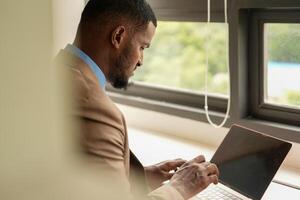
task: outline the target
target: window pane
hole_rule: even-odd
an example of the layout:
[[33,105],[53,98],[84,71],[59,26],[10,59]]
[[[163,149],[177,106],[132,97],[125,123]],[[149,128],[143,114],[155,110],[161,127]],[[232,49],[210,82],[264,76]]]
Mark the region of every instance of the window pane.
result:
[[296,107],[299,108],[300,104],[300,24],[265,24],[265,43],[266,47],[265,52],[265,76],[265,87],[266,91],[265,98],[265,102],[274,104],[278,104],[282,106]]
[[228,27],[223,23],[213,23],[209,25],[208,31],[205,30],[206,23],[182,22],[159,22],[154,39],[153,40],[150,49],[145,50],[144,55],[144,65],[135,74],[132,80],[155,85],[169,87],[179,89],[189,90],[198,93],[202,93],[205,88],[205,57],[206,53],[204,44],[208,43],[209,57],[208,90],[210,93],[226,95],[228,90],[228,72],[226,64],[227,54],[227,46],[225,42],[228,42]]

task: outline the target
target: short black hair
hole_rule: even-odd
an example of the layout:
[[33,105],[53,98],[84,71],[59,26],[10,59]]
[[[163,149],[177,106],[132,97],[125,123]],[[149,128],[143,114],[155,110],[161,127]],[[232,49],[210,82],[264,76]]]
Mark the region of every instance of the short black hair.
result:
[[89,0],[82,13],[80,22],[81,26],[90,22],[98,23],[98,26],[110,24],[119,21],[120,19],[124,19],[128,20],[133,23],[136,27],[142,27],[146,26],[149,22],[153,23],[156,28],[157,24],[157,20],[155,15],[152,9],[148,3],[144,0]]

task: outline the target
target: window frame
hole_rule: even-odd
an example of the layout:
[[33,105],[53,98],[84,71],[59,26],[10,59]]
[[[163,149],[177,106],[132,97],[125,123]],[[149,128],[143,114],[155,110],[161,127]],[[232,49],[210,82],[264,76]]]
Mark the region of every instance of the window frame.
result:
[[251,86],[250,92],[251,100],[250,109],[253,116],[260,119],[282,123],[293,125],[300,125],[300,109],[293,108],[285,106],[281,106],[265,102],[265,98],[264,83],[266,77],[264,77],[265,71],[265,62],[264,58],[265,50],[264,41],[265,37],[264,32],[264,25],[267,23],[296,23],[300,24],[300,10],[287,10],[256,10],[252,12],[251,19],[251,32],[249,40],[254,42],[249,42],[249,67],[250,84]]
[[[160,102],[165,102],[173,104],[200,109],[204,107],[204,95],[199,93],[192,92],[188,90],[178,89],[168,87],[153,85],[136,81],[130,81],[128,88],[125,90],[120,90],[116,89],[109,85],[107,88],[108,91],[130,96],[134,97],[138,97]],[[227,104],[227,98],[222,95],[209,95],[208,97],[209,107],[213,110],[219,112],[225,113]]]
[[[300,10],[300,2],[293,0],[278,1],[268,0],[263,1],[259,0],[228,0],[229,47],[230,85],[230,97],[231,101],[229,117],[224,126],[228,128],[234,123],[248,127],[272,136],[298,143],[300,143],[300,128],[299,124],[293,125],[277,116],[281,119],[266,118],[255,113],[252,105],[255,100],[252,96],[259,92],[259,88],[255,83],[258,79],[250,73],[253,66],[253,47],[249,48],[253,41],[248,40],[254,35],[251,29],[252,17],[255,12],[259,10],[263,12],[271,10],[280,10],[288,12],[296,8]],[[135,89],[139,87],[139,90],[149,95],[152,88],[148,88],[134,83],[128,90],[132,88],[131,95],[124,94],[124,91],[116,91],[108,87],[108,92],[111,98],[117,103],[181,117],[207,123],[205,112],[202,106],[194,107],[188,104],[182,105],[176,104],[176,100],[172,103],[160,99],[154,98],[150,99],[141,97]],[[206,21],[206,11],[202,8],[206,8],[206,0],[193,0],[189,1],[179,0],[148,0],[160,20],[195,21],[197,22]],[[214,0],[212,6],[212,13],[211,15],[212,21],[219,22],[224,20],[222,9],[222,0]],[[209,108],[212,121],[219,123],[224,119],[225,113],[212,110],[210,109],[216,104],[211,104],[213,100],[209,100]],[[228,101],[215,100],[224,106]],[[199,96],[199,102],[203,101],[203,97]],[[195,3],[200,6],[195,8]],[[254,70],[253,73],[258,73]],[[159,92],[165,92],[164,90]]]
[[[165,86],[152,85],[136,81],[130,81],[127,89],[125,90],[115,89],[109,85],[105,88],[109,91],[111,97],[115,102],[123,104],[165,113],[196,120],[207,122],[204,110],[203,112],[205,98],[204,94],[190,91],[178,88],[178,89]],[[206,11],[207,5],[205,0],[192,0],[188,2],[179,0],[168,1],[154,1],[148,0],[152,7],[159,21],[199,22],[207,22],[207,15]],[[208,94],[208,105],[211,117],[212,120],[216,123],[220,123],[223,119],[226,112],[228,99],[226,95]],[[212,4],[211,9],[211,22],[224,22],[223,4]],[[195,3],[199,4],[199,7],[194,8]],[[225,124],[229,127],[231,123],[229,121]]]

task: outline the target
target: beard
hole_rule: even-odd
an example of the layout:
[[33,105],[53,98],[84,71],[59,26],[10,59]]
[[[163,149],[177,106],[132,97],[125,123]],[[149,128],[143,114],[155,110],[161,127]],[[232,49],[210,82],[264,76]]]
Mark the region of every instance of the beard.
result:
[[130,67],[129,59],[131,48],[130,44],[129,46],[128,44],[124,49],[123,51],[116,59],[112,69],[110,70],[109,75],[109,79],[111,83],[111,85],[115,88],[122,89],[127,89],[128,84],[129,80],[129,77],[126,72]]

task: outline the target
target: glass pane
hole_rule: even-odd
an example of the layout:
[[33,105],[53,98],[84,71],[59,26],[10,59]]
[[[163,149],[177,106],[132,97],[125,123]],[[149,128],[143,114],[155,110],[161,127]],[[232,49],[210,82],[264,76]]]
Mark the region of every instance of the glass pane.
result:
[[206,23],[182,22],[159,22],[151,47],[144,52],[144,65],[135,74],[133,80],[160,86],[169,87],[177,89],[182,89],[200,93],[204,92],[205,86],[205,57],[206,53],[204,44],[208,43],[209,57],[208,90],[210,93],[227,95],[228,87],[228,72],[226,64],[227,56],[227,46],[225,42],[228,42],[228,27],[223,23],[212,23],[206,31]]
[[265,90],[266,94],[265,95],[265,102],[273,104],[277,104],[282,106],[295,107],[300,108],[300,39],[300,24],[279,24],[265,24],[265,43],[266,47],[265,52]]

